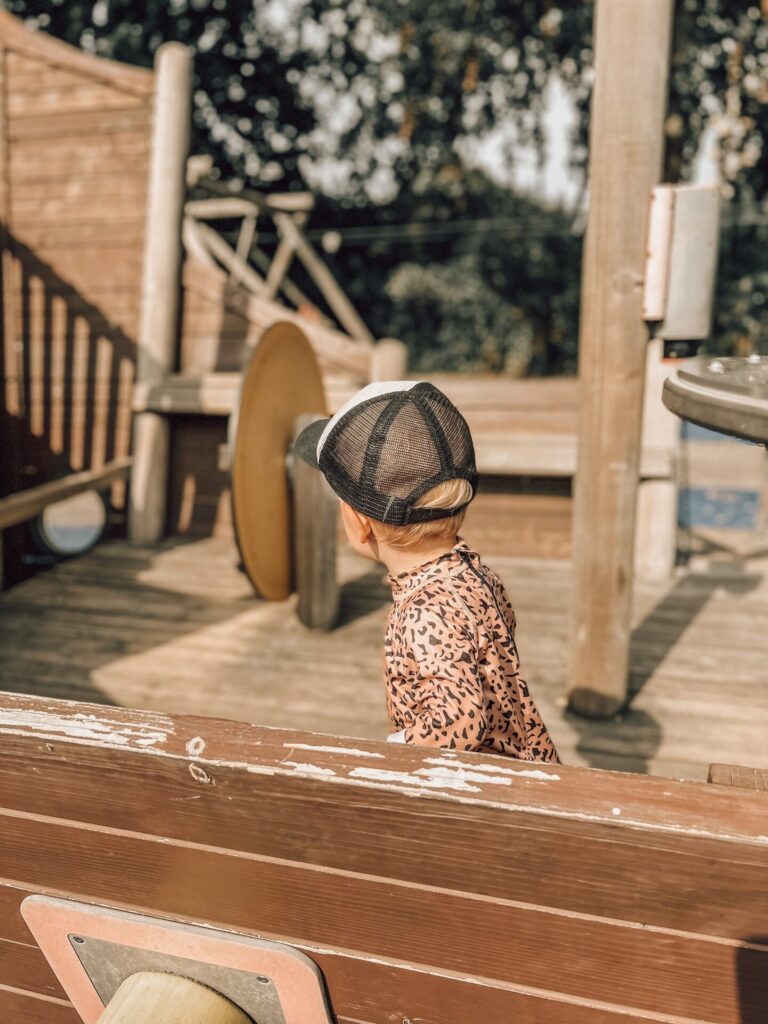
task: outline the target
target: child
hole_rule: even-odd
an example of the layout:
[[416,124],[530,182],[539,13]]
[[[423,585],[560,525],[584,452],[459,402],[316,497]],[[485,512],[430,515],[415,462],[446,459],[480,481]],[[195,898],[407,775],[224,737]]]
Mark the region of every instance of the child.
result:
[[476,492],[477,477],[471,432],[457,408],[432,384],[421,382],[381,382],[362,389],[330,419],[311,424],[297,439],[296,453],[321,471],[342,501],[342,517],[347,537],[356,551],[387,566],[395,600],[387,625],[385,652],[389,716],[396,731],[389,740],[417,745],[503,754],[527,761],[558,761],[557,753],[521,675],[515,640],[515,617],[501,581],[458,536],[466,508]]

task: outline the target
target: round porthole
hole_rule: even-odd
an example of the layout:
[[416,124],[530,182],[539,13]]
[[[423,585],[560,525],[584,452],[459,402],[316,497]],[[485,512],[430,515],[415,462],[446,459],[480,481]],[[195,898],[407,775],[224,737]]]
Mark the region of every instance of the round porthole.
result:
[[85,552],[95,545],[103,536],[107,523],[107,510],[105,502],[101,494],[95,491],[86,491],[48,506],[38,518],[36,526],[39,538],[44,547],[53,554],[63,557],[73,556]]

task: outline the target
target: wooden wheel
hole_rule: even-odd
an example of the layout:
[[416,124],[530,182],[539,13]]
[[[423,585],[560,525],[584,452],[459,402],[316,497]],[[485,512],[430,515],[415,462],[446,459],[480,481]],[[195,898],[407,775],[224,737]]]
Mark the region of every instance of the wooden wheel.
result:
[[231,475],[233,516],[236,539],[245,572],[259,595],[268,600],[283,600],[292,593],[294,579],[292,500],[287,461],[298,416],[307,414],[326,415],[326,405],[321,372],[312,348],[302,331],[292,323],[280,322],[266,330],[256,346],[242,381],[232,457]]

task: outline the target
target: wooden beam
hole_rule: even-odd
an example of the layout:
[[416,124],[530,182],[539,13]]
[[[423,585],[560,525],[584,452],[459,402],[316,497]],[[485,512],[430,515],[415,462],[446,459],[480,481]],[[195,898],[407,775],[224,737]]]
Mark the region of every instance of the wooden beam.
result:
[[282,237],[288,241],[308,272],[315,282],[342,326],[352,337],[372,345],[374,338],[322,259],[318,256],[300,228],[288,214],[275,212],[274,221]]
[[71,474],[61,479],[55,480],[0,499],[0,529],[5,529],[34,518],[50,505],[89,490],[104,490],[117,480],[126,477],[130,470],[132,462],[131,458],[125,457],[110,462],[100,469],[88,470]]
[[[186,188],[186,166],[189,148],[191,113],[191,52],[180,43],[168,43],[159,48],[156,62],[157,80],[152,156],[148,194],[143,289],[137,365],[137,382],[147,384],[160,382],[173,366],[178,332],[182,251],[181,231]],[[154,544],[164,535],[170,426],[165,417],[147,411],[136,417],[134,428],[134,469],[130,494],[129,535],[138,544]]]
[[275,298],[282,286],[295,254],[293,246],[289,240],[282,238],[279,243],[267,273],[265,297],[270,298]]
[[746,789],[757,790],[768,792],[768,769],[751,768],[746,766],[712,763],[709,768],[707,781],[714,784],[738,787]]
[[590,206],[584,257],[580,335],[580,372],[582,393],[573,531],[574,573],[570,703],[575,710],[589,716],[609,717],[626,704],[635,524],[647,334],[642,317],[643,273],[649,197],[661,174],[673,0],[597,0],[595,18],[596,77],[591,112],[589,176]]
[[[305,306],[317,309],[316,304],[293,282],[286,275],[290,260],[288,260],[284,271],[281,265],[287,262],[285,252],[280,250],[281,242],[272,260],[262,249],[255,245],[251,251],[251,259],[266,276],[266,283],[263,297],[277,301],[276,294],[271,293],[270,276],[273,284],[278,279],[278,286],[276,293],[282,291],[283,295],[297,309]],[[317,310],[319,321],[327,327],[336,328],[331,320]]]
[[205,223],[188,221],[189,229],[196,235],[200,242],[224,267],[229,273],[231,278],[242,284],[250,291],[258,295],[263,295],[265,288],[265,279],[243,259],[237,253],[221,235]]

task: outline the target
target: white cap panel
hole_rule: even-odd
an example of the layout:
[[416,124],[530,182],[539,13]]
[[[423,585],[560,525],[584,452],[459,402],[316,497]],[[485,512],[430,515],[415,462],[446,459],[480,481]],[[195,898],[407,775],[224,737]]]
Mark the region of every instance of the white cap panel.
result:
[[369,384],[356,393],[339,409],[329,421],[319,439],[317,447],[317,456],[318,462],[323,447],[330,433],[343,416],[358,405],[370,399],[381,397],[391,394],[411,390],[422,381],[381,381]]

